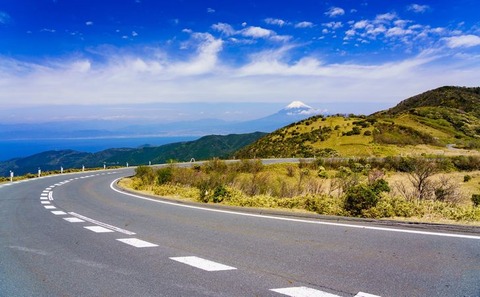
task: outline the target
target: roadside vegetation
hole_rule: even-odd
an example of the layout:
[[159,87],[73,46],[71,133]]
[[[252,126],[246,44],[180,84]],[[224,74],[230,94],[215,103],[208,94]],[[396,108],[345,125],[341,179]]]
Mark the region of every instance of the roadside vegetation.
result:
[[217,159],[189,167],[181,167],[174,164],[159,168],[141,166],[137,168],[135,176],[121,181],[122,186],[164,197],[172,197],[207,203],[216,203],[236,206],[287,209],[330,215],[372,218],[390,218],[434,222],[455,222],[480,224],[480,157],[476,156],[419,156],[413,157],[358,158],[319,158],[312,162],[302,160],[298,163],[263,165],[260,160],[243,160],[235,162],[227,162]]

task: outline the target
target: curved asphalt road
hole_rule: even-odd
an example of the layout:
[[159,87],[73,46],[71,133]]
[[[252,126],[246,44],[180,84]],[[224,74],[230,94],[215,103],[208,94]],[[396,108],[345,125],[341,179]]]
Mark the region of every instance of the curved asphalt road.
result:
[[0,296],[393,296],[480,296],[480,234],[445,233],[413,230],[394,232],[387,228],[363,223],[339,223],[310,219],[275,217],[219,211],[171,203],[157,202],[114,191],[111,186],[113,181],[120,177],[132,174],[132,169],[54,176],[17,183],[0,185]]

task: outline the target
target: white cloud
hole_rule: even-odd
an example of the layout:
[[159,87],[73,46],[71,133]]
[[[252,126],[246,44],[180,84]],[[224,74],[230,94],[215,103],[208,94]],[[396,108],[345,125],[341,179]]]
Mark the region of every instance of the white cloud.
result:
[[342,22],[331,22],[322,24],[324,26],[332,29],[335,30],[343,27],[343,26]]
[[[102,59],[90,59],[83,57],[72,57],[52,61],[46,60],[34,63],[0,56],[0,101],[12,105],[79,104],[110,104],[158,102],[287,102],[297,98],[310,102],[343,102],[353,106],[372,101],[396,103],[400,100],[429,89],[444,85],[478,85],[477,75],[480,71],[480,56],[459,55],[463,47],[480,45],[480,37],[473,35],[456,36],[443,39],[450,48],[444,53],[439,49],[393,62],[372,62],[368,64],[357,62],[331,62],[312,55],[297,55],[302,51],[302,45],[280,44],[273,50],[256,52],[244,57],[248,61],[235,64],[221,58],[224,45],[224,40],[207,33],[190,32],[190,40],[184,52],[180,55],[162,48],[147,49],[143,51],[99,48],[97,54]],[[373,20],[368,20],[367,24],[357,31],[353,30],[354,22],[348,30],[354,35],[351,44],[361,44],[369,41],[370,32],[384,30],[383,35],[392,28],[407,30],[426,30],[425,26],[400,28],[391,23],[377,23]],[[255,38],[283,38],[271,30],[269,34],[250,26],[250,38],[243,38],[244,31],[239,29],[237,38],[256,42]],[[337,25],[332,24],[323,28],[329,30]]]
[[211,8],[207,8],[207,13],[215,13],[216,12],[215,9]]
[[295,28],[311,28],[315,25],[311,22],[305,21],[304,21],[297,23],[295,26]]
[[427,5],[412,4],[407,7],[407,10],[412,11],[416,13],[423,13],[429,10],[431,8]]
[[276,25],[281,27],[287,24],[287,22],[281,19],[268,18],[264,20],[265,22],[266,23],[270,25]]
[[397,15],[394,13],[386,13],[384,14],[380,14],[376,16],[375,20],[378,21],[391,21],[396,18],[397,18]]
[[266,38],[271,36],[275,34],[273,31],[259,27],[253,26],[251,26],[243,30],[242,31],[242,35],[246,37],[259,38]]
[[330,17],[335,17],[344,15],[345,13],[344,9],[343,9],[339,7],[332,7],[324,14]]
[[475,35],[460,35],[462,36],[457,36],[445,38],[443,39],[446,43],[446,45],[450,48],[465,48],[472,47],[480,45],[480,37]]
[[136,31],[132,31],[131,35],[133,36],[131,37],[135,37],[139,35]]
[[54,29],[44,28],[39,31],[42,32],[54,33],[57,31]]
[[91,26],[94,24],[93,21],[88,21],[84,23],[86,24],[84,25]]
[[224,35],[229,36],[236,34],[236,32],[231,25],[230,25],[226,23],[218,23],[211,26],[212,28],[213,29],[224,34]]

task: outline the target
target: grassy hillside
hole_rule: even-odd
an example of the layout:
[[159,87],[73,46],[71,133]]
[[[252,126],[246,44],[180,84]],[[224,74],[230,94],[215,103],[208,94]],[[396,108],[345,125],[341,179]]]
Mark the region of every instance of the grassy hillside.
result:
[[[260,139],[256,142],[238,152],[236,156],[240,158],[261,157],[303,157],[326,156],[389,156],[425,153],[430,154],[454,154],[477,153],[480,146],[480,88],[442,87],[405,100],[394,108],[367,116],[316,116],[280,129]],[[461,151],[457,149],[466,149],[475,151]]]

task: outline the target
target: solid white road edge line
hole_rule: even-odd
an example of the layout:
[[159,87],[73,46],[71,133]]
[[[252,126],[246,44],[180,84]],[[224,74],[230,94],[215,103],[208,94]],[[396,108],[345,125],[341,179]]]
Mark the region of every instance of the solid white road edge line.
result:
[[197,206],[187,205],[154,199],[134,194],[121,191],[115,188],[114,185],[120,178],[113,180],[110,186],[112,190],[121,194],[133,197],[158,203],[180,207],[200,210],[205,211],[215,212],[243,216],[277,220],[294,222],[303,223],[323,225],[370,230],[392,232],[426,235],[459,238],[480,240],[480,236],[434,232],[390,228],[358,225],[338,223],[319,221],[314,221],[302,219],[298,219],[255,214],[246,213],[216,209],[206,208]]
[[170,257],[170,259],[175,261],[195,267],[203,270],[211,272],[215,271],[236,270],[236,268],[218,263],[208,260],[193,256],[188,256],[190,257]]
[[122,233],[128,235],[135,235],[136,233],[123,229],[104,223],[87,217],[81,215],[74,212],[69,212],[68,214],[78,218],[92,223],[103,227],[108,229]]

